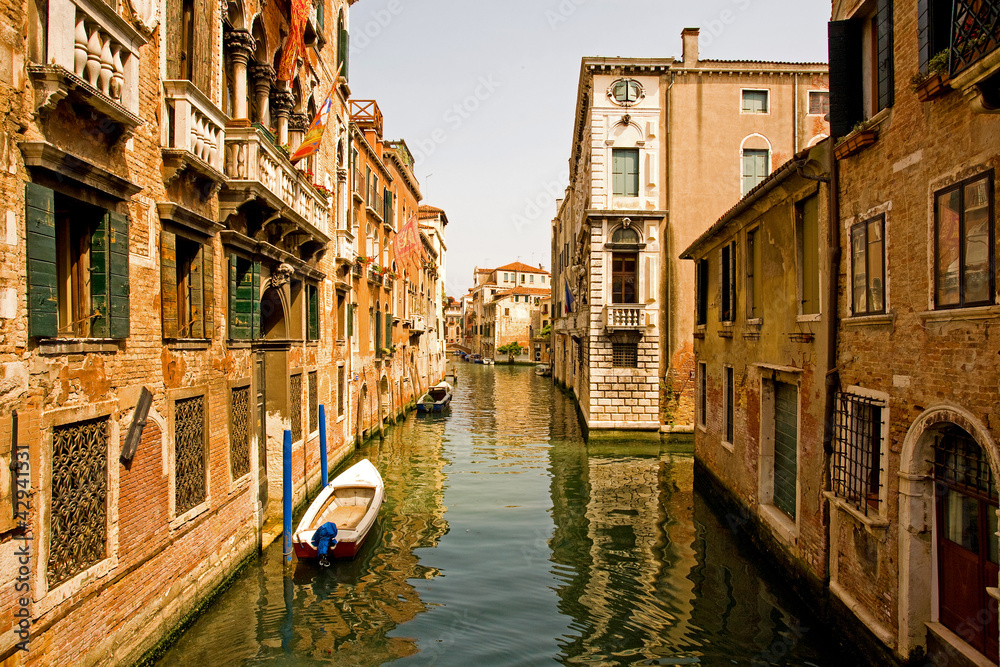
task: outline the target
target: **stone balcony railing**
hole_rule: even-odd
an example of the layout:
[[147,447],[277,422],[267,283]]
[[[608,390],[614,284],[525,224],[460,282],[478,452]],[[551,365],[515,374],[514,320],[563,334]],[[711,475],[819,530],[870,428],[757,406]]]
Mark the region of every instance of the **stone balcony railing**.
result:
[[36,87],[36,109],[52,110],[61,99],[71,95],[125,130],[122,134],[129,135],[143,120],[138,116],[139,102],[139,49],[148,41],[106,3],[99,0],[50,0],[44,7],[44,23],[47,27],[41,54],[33,54],[38,62],[27,67]]
[[605,328],[610,331],[621,330],[639,330],[647,327],[647,319],[644,306],[637,304],[616,304],[604,306],[604,320]]
[[278,149],[256,128],[252,126],[247,128],[227,128],[225,135],[226,157],[225,164],[226,190],[220,197],[220,204],[224,216],[231,214],[250,198],[255,198],[276,212],[282,218],[294,224],[324,244],[329,242],[330,202],[315,190],[305,175],[292,165],[285,154]]
[[218,182],[224,181],[225,157],[225,125],[227,121],[225,114],[212,103],[210,99],[189,80],[163,80],[166,115],[162,122],[162,143],[165,162],[176,169],[187,167]]

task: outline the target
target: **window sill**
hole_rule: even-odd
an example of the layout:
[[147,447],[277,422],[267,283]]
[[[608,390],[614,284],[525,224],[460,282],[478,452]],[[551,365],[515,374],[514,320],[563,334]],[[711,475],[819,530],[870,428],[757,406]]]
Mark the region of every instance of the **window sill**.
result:
[[844,318],[843,324],[846,327],[877,326],[878,325],[890,325],[894,323],[895,319],[895,313],[884,313],[886,314],[864,315],[860,315]]
[[336,418],[336,423],[342,423],[345,419],[346,418],[345,415],[341,415]]
[[165,339],[164,343],[169,349],[178,350],[208,350],[211,346],[211,339]]
[[734,444],[724,440],[720,442],[720,443],[725,450],[731,453],[735,452],[734,451]]
[[119,351],[121,341],[114,339],[43,339],[38,342],[38,352],[42,355],[57,355],[91,353],[114,353]]
[[797,526],[795,521],[775,506],[770,504],[760,504],[760,513],[763,519],[774,529],[775,535],[789,546],[794,546],[797,542]]
[[1000,317],[1000,306],[996,305],[973,307],[932,310],[918,313],[918,317],[925,321],[964,321],[990,319]]
[[183,514],[174,518],[169,523],[169,529],[173,531],[196,518],[210,509],[210,498],[206,498],[202,503],[194,507]]
[[814,322],[818,322],[822,320],[822,313],[816,313],[814,314],[808,314],[798,315],[796,318],[796,322],[803,323]]
[[874,515],[866,515],[851,504],[829,491],[824,491],[823,495],[830,503],[834,507],[850,515],[856,520],[865,526],[866,531],[871,534],[875,535],[875,531],[883,532],[889,529],[890,522],[888,518],[880,514]]
[[733,322],[720,322],[720,328],[718,332],[718,336],[722,338],[726,338],[730,339],[733,338]]
[[229,340],[227,343],[227,347],[230,349],[248,349],[252,347],[252,341],[234,340]]

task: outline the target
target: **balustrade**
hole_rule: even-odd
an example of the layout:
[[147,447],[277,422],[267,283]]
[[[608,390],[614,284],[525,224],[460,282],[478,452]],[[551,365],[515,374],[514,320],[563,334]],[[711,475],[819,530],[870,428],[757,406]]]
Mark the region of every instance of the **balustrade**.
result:
[[605,327],[610,330],[631,329],[639,329],[646,326],[646,319],[643,305],[625,305],[619,304],[605,306]]
[[192,82],[185,80],[163,80],[165,101],[168,108],[164,140],[164,147],[186,151],[220,172],[224,170],[225,116]]

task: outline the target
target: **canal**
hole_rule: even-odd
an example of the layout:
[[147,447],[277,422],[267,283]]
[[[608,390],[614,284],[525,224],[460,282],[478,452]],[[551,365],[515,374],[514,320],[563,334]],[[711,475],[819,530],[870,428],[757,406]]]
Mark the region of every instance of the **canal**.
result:
[[159,665],[376,665],[396,661],[406,665],[849,665],[827,642],[827,634],[753,558],[692,487],[694,468],[689,445],[645,443],[585,444],[572,401],[529,368],[458,364],[459,378],[450,415],[432,418],[412,416],[358,451],[345,466],[367,456],[383,474],[387,490],[380,520],[358,558],[324,569],[302,562],[284,577],[279,540],[235,581],[161,659]]

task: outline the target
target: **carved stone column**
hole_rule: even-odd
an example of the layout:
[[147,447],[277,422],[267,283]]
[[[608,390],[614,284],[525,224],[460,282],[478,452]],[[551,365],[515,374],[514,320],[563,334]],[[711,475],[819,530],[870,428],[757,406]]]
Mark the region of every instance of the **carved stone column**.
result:
[[269,97],[270,90],[275,80],[275,71],[270,65],[264,64],[254,64],[249,67],[249,72],[253,82],[253,89],[259,112],[259,122],[266,128],[270,128],[270,120]]
[[279,145],[285,145],[289,143],[289,116],[294,105],[294,96],[290,91],[284,90],[274,90],[272,93],[270,106],[276,121],[278,134],[277,138]]
[[301,143],[310,124],[310,119],[306,113],[290,113],[288,121],[289,137],[288,141],[290,146],[294,151]]
[[232,61],[234,85],[234,120],[248,120],[248,105],[247,66],[251,54],[255,48],[255,41],[249,32],[245,30],[236,30],[225,33],[225,44],[227,55]]

